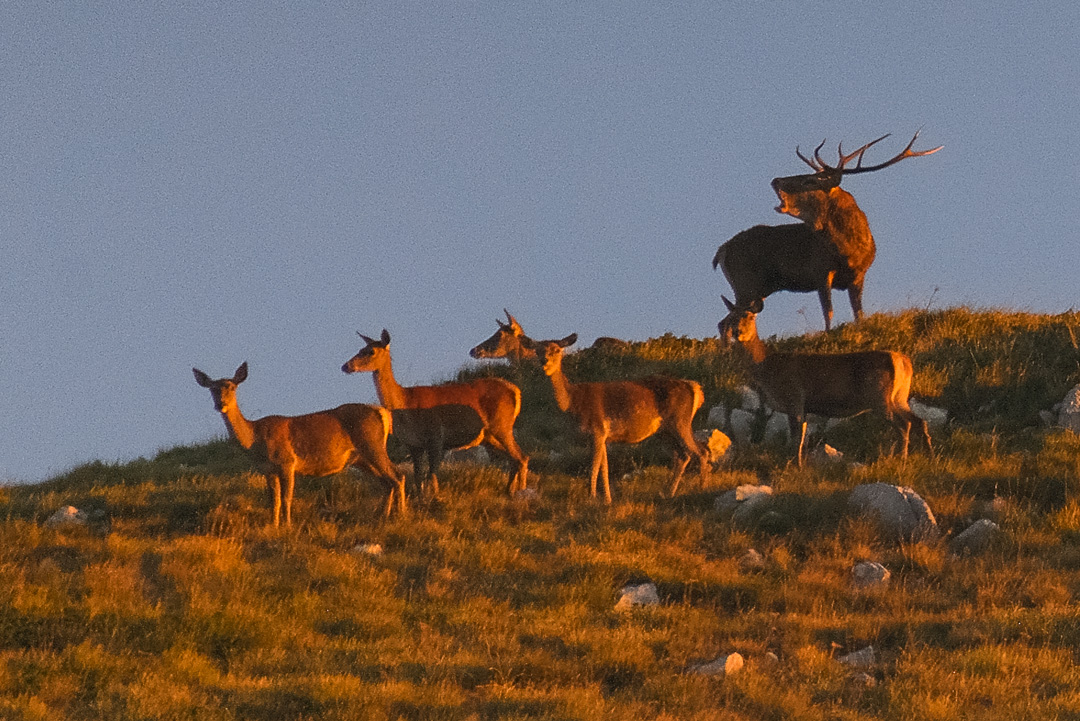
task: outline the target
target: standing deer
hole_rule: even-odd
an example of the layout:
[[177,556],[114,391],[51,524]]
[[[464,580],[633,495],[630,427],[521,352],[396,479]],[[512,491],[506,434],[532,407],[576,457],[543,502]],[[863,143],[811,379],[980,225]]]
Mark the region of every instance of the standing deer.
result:
[[526,488],[528,464],[528,458],[519,448],[513,434],[513,426],[521,408],[521,391],[516,385],[499,378],[480,378],[467,382],[428,386],[403,387],[394,379],[389,348],[390,338],[388,331],[383,329],[380,341],[358,334],[367,344],[341,367],[344,373],[372,372],[377,394],[382,405],[391,410],[408,409],[425,409],[452,404],[467,406],[476,411],[483,423],[482,443],[509,456],[516,464],[516,468],[511,474],[507,489],[510,494]]
[[830,417],[847,417],[873,410],[880,411],[897,429],[901,437],[903,458],[907,458],[911,425],[919,429],[932,454],[932,446],[926,423],[910,410],[909,399],[913,370],[911,359],[905,354],[892,351],[866,351],[835,354],[811,353],[774,353],[769,351],[758,335],[756,324],[756,310],[739,306],[722,297],[730,313],[717,326],[724,342],[737,341],[750,360],[750,372],[755,384],[773,410],[787,414],[792,436],[798,439],[797,463],[803,466],[807,413]]
[[198,369],[192,368],[196,382],[211,392],[215,408],[222,416],[230,437],[248,451],[258,469],[265,474],[274,527],[279,526],[283,500],[286,527],[291,525],[291,508],[296,474],[318,477],[333,475],[350,465],[366,471],[383,481],[389,491],[384,511],[386,516],[390,516],[396,492],[399,512],[404,513],[406,509],[404,477],[398,474],[386,451],[386,441],[391,429],[391,415],[385,409],[362,404],[345,404],[329,410],[297,416],[268,416],[251,421],[243,416],[236,399],[236,387],[248,377],[247,362],[239,366],[233,377],[214,380]]
[[632,381],[615,381],[580,383],[570,383],[563,373],[562,364],[565,348],[576,342],[577,335],[573,334],[561,340],[536,342],[536,351],[544,372],[550,379],[558,407],[575,418],[581,430],[592,439],[592,463],[590,477],[590,496],[596,498],[598,474],[602,479],[604,503],[611,504],[607,442],[638,443],[662,430],[675,442],[670,490],[670,495],[675,496],[683,473],[691,458],[697,458],[700,463],[702,483],[707,478],[709,467],[707,453],[694,438],[691,428],[692,418],[705,400],[701,386],[693,381],[652,376]]
[[[865,274],[874,260],[876,249],[866,217],[851,195],[839,187],[843,176],[877,171],[895,164],[906,158],[933,154],[944,146],[922,151],[911,151],[919,134],[917,131],[906,147],[890,160],[872,166],[862,167],[863,156],[868,149],[888,136],[883,136],[846,155],[838,147],[839,163],[831,167],[819,156],[824,141],[815,150],[813,158],[807,158],[796,148],[796,155],[816,172],[809,174],[774,178],[771,184],[780,201],[775,211],[798,218],[803,223],[774,226],[758,225],[739,233],[720,246],[713,259],[714,271],[719,265],[734,292],[736,305],[747,309],[777,291],[808,292],[817,291],[824,316],[826,331],[831,330],[832,311],[831,289],[847,290],[855,321],[862,319],[862,293]],[[846,167],[849,162],[856,159],[856,167]]]
[[[478,412],[468,405],[448,404],[425,408],[404,408],[391,411],[393,422],[393,435],[407,446],[414,465],[414,481],[421,494],[426,484],[430,484],[433,494],[439,493],[437,474],[446,450],[470,448],[479,444],[484,437],[484,424]],[[422,465],[425,458],[427,462],[427,474],[422,473]]]

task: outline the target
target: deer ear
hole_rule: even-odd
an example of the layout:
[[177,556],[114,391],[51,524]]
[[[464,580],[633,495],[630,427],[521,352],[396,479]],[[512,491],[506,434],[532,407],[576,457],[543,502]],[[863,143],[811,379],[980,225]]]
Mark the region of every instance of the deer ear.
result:
[[729,312],[733,311],[735,310],[735,306],[732,302],[722,295],[722,299]]
[[384,346],[389,344],[391,339],[388,331],[384,328],[381,334],[381,342]]
[[233,378],[233,382],[237,384],[241,383],[247,378],[248,374],[248,366],[245,360],[238,368]]
[[196,382],[201,386],[205,388],[209,388],[212,382],[210,378],[203,372],[198,369],[192,368]]
[[556,343],[561,347],[565,348],[576,343],[578,337],[576,333],[573,333],[560,340]]
[[377,341],[357,331],[357,335],[368,345],[372,345]]

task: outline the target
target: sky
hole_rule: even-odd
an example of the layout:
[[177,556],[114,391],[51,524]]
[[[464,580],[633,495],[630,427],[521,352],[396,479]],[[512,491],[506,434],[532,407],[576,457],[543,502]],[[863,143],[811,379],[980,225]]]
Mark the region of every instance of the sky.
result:
[[[753,224],[795,222],[776,213],[770,179],[809,171],[794,155],[828,138],[824,156],[893,133],[866,156],[868,164],[892,156],[921,128],[917,149],[944,145],[942,152],[843,181],[869,219],[879,251],[864,286],[866,312],[961,305],[1056,313],[1075,308],[1080,140],[1080,4],[1073,2],[673,2],[456,2],[68,2],[0,4],[0,482],[36,482],[91,460],[118,462],[225,435],[224,426],[190,368],[223,378],[247,360],[251,373],[237,395],[245,415],[297,414],[376,398],[370,375],[345,376],[339,369],[368,336],[389,329],[396,376],[405,385],[447,380],[468,363],[467,350],[491,334],[506,307],[533,337],[616,337],[713,336],[730,288],[710,262],[719,244]],[[758,320],[762,335],[819,332],[824,326],[815,294],[776,294]],[[835,322],[851,320],[846,293],[835,292]]]

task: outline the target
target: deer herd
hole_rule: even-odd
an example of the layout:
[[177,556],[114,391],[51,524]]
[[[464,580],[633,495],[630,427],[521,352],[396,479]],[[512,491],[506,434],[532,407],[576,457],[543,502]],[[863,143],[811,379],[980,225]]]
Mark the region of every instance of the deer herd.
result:
[[[713,260],[731,286],[736,300],[723,299],[728,312],[718,325],[721,341],[739,346],[752,383],[770,408],[788,415],[798,465],[804,464],[807,414],[838,418],[876,410],[896,426],[905,459],[913,425],[933,453],[926,423],[911,411],[908,400],[914,370],[909,356],[891,349],[829,354],[772,352],[758,336],[756,320],[768,296],[778,291],[818,292],[827,333],[832,327],[832,288],[847,290],[855,321],[861,320],[863,282],[877,250],[865,215],[850,194],[839,187],[843,176],[882,170],[907,158],[930,155],[943,147],[914,152],[918,131],[903,150],[887,161],[864,167],[863,156],[887,134],[845,155],[840,145],[835,167],[821,158],[822,142],[809,158],[797,149],[795,153],[814,173],[775,178],[771,184],[781,203],[775,209],[802,222],[775,226],[759,225],[737,234],[718,248]],[[437,476],[445,451],[484,445],[512,462],[506,489],[512,495],[527,488],[529,458],[515,440],[514,425],[523,405],[520,388],[495,376],[439,385],[401,386],[393,376],[389,334],[385,329],[378,340],[360,334],[365,345],[341,367],[346,374],[371,372],[381,406],[351,403],[328,410],[296,416],[269,416],[249,421],[239,410],[235,392],[249,372],[244,362],[231,377],[215,380],[193,368],[196,382],[209,390],[231,438],[248,451],[256,468],[265,475],[273,525],[290,524],[295,475],[329,476],[351,465],[375,477],[386,486],[385,515],[406,510],[406,481],[386,452],[391,433],[408,449],[414,467],[414,491],[438,493]],[[576,333],[558,340],[533,341],[505,309],[507,322],[499,321],[495,334],[469,351],[474,359],[507,359],[512,365],[537,364],[548,378],[557,408],[569,415],[591,443],[590,495],[596,499],[600,479],[604,503],[611,504],[607,447],[610,442],[635,444],[660,433],[674,446],[669,495],[674,496],[687,465],[696,460],[704,484],[710,469],[709,451],[694,437],[690,426],[705,397],[697,381],[660,376],[574,383],[563,373],[563,355],[577,340]],[[616,338],[599,338],[592,347],[604,349],[626,345]]]

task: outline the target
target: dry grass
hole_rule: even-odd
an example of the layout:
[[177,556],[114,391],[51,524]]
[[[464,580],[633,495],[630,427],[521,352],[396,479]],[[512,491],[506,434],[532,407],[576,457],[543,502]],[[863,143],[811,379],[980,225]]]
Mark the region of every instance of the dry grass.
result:
[[[377,523],[380,489],[350,475],[301,482],[292,532],[267,530],[261,481],[228,443],[170,450],[152,460],[120,465],[91,464],[42,485],[0,489],[0,717],[16,719],[960,719],[1080,718],[1080,620],[1076,611],[1080,585],[1080,441],[1069,433],[1033,429],[1029,416],[1057,401],[1078,379],[1071,317],[953,311],[872,317],[862,326],[784,344],[834,348],[894,345],[913,353],[927,399],[953,409],[950,400],[978,390],[991,408],[958,412],[958,421],[937,437],[939,457],[914,456],[906,463],[878,454],[887,430],[858,422],[831,439],[866,465],[796,470],[779,448],[747,448],[703,490],[693,482],[674,501],[661,498],[666,476],[663,446],[648,444],[613,455],[617,500],[610,509],[589,501],[582,476],[584,452],[544,399],[543,380],[516,370],[527,398],[521,433],[535,454],[539,499],[518,502],[501,496],[503,473],[493,468],[449,467],[439,501],[416,501],[409,518]],[[989,554],[954,559],[942,543],[896,545],[844,510],[848,490],[873,480],[910,484],[929,501],[945,533],[956,533],[979,517],[993,517],[1005,532]],[[581,354],[567,372],[601,378],[665,370],[704,381],[713,402],[741,383],[735,360],[712,343],[665,337],[617,355]],[[773,483],[784,523],[734,525],[712,508],[717,492],[762,480]],[[860,592],[850,585],[850,568],[859,560],[879,560],[894,573],[889,590]],[[645,578],[657,584],[662,605],[622,612],[613,608],[621,585]],[[690,674],[688,666],[733,651],[747,658],[743,671],[725,680]],[[52,529],[42,521],[66,503],[95,512],[90,527]],[[878,662],[861,678],[835,658],[873,644]],[[764,567],[746,570],[738,561],[750,547],[764,555]],[[379,557],[357,551],[366,542],[383,545]],[[568,451],[556,459],[543,453],[557,443]]]

